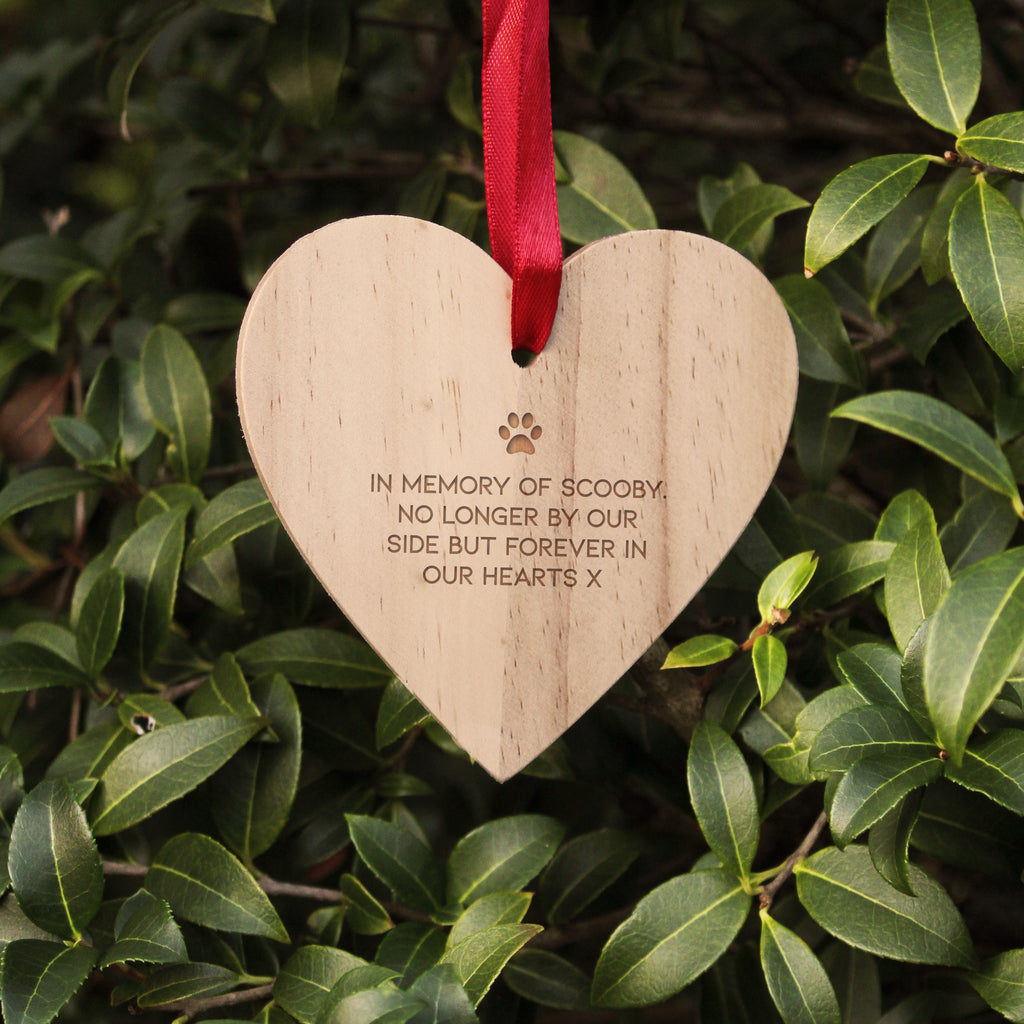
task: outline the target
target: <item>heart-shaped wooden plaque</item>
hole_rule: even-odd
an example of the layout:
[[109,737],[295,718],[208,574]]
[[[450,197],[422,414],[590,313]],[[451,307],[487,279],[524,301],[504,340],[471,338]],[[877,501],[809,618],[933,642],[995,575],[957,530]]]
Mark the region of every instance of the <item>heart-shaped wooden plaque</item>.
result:
[[771,284],[742,256],[715,241],[682,232],[646,231],[605,238],[578,251],[565,262],[559,309],[548,345],[532,365],[522,369],[509,357],[510,278],[488,255],[463,237],[436,225],[408,218],[375,216],[332,223],[297,241],[270,269],[254,293],[239,338],[237,385],[242,426],[257,470],[286,530],[344,614],[462,747],[498,779],[508,778],[544,750],[623,674],[683,609],[740,535],[768,486],[784,448],[795,402],[798,363],[789,319]]

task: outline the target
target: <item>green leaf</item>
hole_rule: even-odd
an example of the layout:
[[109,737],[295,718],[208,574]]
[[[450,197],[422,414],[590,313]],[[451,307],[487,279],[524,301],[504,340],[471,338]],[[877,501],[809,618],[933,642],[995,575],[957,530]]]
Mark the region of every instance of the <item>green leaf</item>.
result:
[[379,902],[356,877],[350,874],[343,874],[339,881],[339,888],[346,901],[346,921],[356,934],[379,935],[394,927],[389,914]]
[[346,818],[356,850],[369,869],[403,901],[415,909],[425,913],[433,913],[441,908],[443,896],[443,881],[432,851],[413,833],[397,825],[365,815],[347,814]]
[[814,587],[807,593],[806,601],[813,607],[825,607],[837,604],[873,584],[884,577],[894,545],[887,542],[869,540],[852,542],[833,549],[822,556],[818,564]]
[[990,117],[972,126],[957,139],[957,149],[978,161],[1018,173],[1024,173],[1024,112],[1016,111]]
[[425,1010],[425,1003],[408,993],[386,986],[367,989],[346,995],[337,1002],[328,1002],[317,1019],[316,1024],[364,1024],[369,1021],[378,1024],[403,1024]]
[[111,467],[115,464],[110,448],[96,429],[83,420],[68,416],[52,416],[49,420],[55,439],[71,456],[75,461],[87,466],[98,466]]
[[350,36],[349,12],[328,0],[297,0],[281,8],[277,16],[277,24],[270,32],[265,61],[265,70],[268,86],[292,119],[305,126],[316,129],[325,127],[333,117],[340,82],[349,48]]
[[95,428],[110,446],[119,446],[126,460],[136,460],[149,446],[156,434],[156,428],[149,411],[142,385],[141,371],[137,362],[109,357],[101,363],[94,377],[84,404],[83,413],[85,420]]
[[34,644],[15,640],[0,644],[0,693],[21,692],[55,686],[62,686],[75,688],[88,686],[89,678],[80,669],[49,649]]
[[512,924],[498,925],[475,932],[447,950],[441,961],[453,965],[465,990],[474,1006],[478,1005],[511,957],[534,936],[543,930],[540,925],[522,924]]
[[742,189],[730,196],[719,208],[715,215],[711,232],[713,237],[737,250],[744,250],[762,229],[780,215],[808,206],[807,202],[782,186],[758,183]]
[[769,633],[756,637],[751,651],[754,669],[763,706],[771,701],[777,693],[784,680],[787,666],[787,657],[785,645],[776,637]]
[[883,220],[873,234],[868,246],[865,265],[865,278],[866,296],[870,309],[875,313],[881,301],[901,287],[921,265],[923,236],[928,216],[935,204],[939,186],[922,186],[904,199]]
[[925,642],[922,666],[923,696],[938,739],[956,765],[960,765],[966,743],[975,724],[994,699],[1024,650],[1024,548],[1014,548],[1004,554],[993,556],[969,568],[957,578],[932,620]]
[[105,770],[92,809],[92,827],[94,835],[106,835],[120,831],[145,819],[161,808],[189,792],[224,765],[264,724],[259,720],[245,720],[230,716],[210,716],[160,728],[139,738],[117,755]]
[[923,519],[934,521],[934,514],[930,504],[918,491],[911,489],[899,493],[890,501],[880,518],[873,539],[897,543],[902,540],[909,530]]
[[252,478],[233,485],[215,496],[197,517],[193,539],[186,552],[185,567],[190,568],[212,552],[242,536],[276,520],[276,514],[259,480]]
[[897,86],[912,108],[930,124],[953,135],[961,134],[977,97],[981,79],[981,51],[977,23],[972,4],[967,0],[890,0],[887,10],[886,40],[889,62]]
[[536,876],[552,858],[565,832],[565,825],[555,819],[541,815],[519,815],[493,820],[473,830],[456,843],[446,864],[448,902],[466,904],[492,893],[519,889]]
[[830,292],[821,282],[807,279],[798,274],[783,277],[772,282],[785,305],[793,327],[797,346],[800,374],[815,379],[860,388],[860,369],[838,307]]
[[933,740],[918,727],[910,716],[894,709],[891,704],[869,704],[852,708],[831,721],[818,732],[811,748],[810,767],[817,771],[844,771],[864,758],[896,753],[913,754],[923,760],[937,757],[938,751]]
[[830,980],[820,962],[803,940],[793,932],[772,919],[767,909],[760,912],[761,922],[760,956],[765,978],[773,1000],[786,1024],[840,1024],[840,1012],[838,1002]]
[[674,647],[668,654],[661,668],[668,669],[686,667],[700,667],[717,663],[727,659],[738,649],[738,645],[731,638],[710,634],[693,637]]
[[985,489],[980,491],[964,503],[958,510],[954,519],[946,523],[940,535],[940,540],[952,574],[956,576],[964,569],[991,555],[998,554],[1005,550],[1020,520],[1007,497]]
[[872,158],[858,163],[843,171],[828,183],[814,206],[808,223],[804,261],[807,277],[817,272],[841,254],[902,201],[920,180],[929,162],[928,155],[898,154]]
[[410,1020],[410,1024],[479,1024],[469,996],[461,983],[457,972],[451,964],[440,964],[419,976],[408,989],[409,994],[426,1003],[426,1008]]
[[395,742],[414,728],[428,720],[430,715],[418,700],[397,678],[393,678],[386,686],[381,697],[376,726],[376,745],[378,751]]
[[248,644],[235,654],[246,673],[254,676],[278,671],[296,683],[342,689],[380,686],[391,680],[393,674],[361,638],[325,629],[301,628],[268,635]]
[[214,929],[264,937],[283,942],[288,942],[288,935],[270,901],[253,877],[230,852],[214,840],[201,833],[179,833],[163,845],[146,875],[146,888],[156,896],[167,901],[177,917]]
[[134,531],[123,544],[114,558],[113,567],[121,571],[124,577],[124,611],[122,623],[122,641],[130,647],[134,660],[144,669],[149,667],[159,654],[169,635],[177,591],[177,585],[184,540],[187,509],[182,505],[156,516]]
[[244,16],[253,17],[272,24],[276,20],[271,0],[202,0],[206,5],[219,10]]
[[907,110],[907,103],[895,84],[884,44],[879,44],[871,49],[859,65],[853,79],[854,86],[861,94],[878,101]]
[[377,951],[376,962],[392,969],[402,975],[399,985],[408,986],[415,979],[439,962],[445,950],[446,934],[442,928],[419,922],[405,922],[398,925],[384,936]]
[[875,393],[854,399],[837,408],[833,415],[862,422],[905,438],[932,452],[992,489],[1011,498],[1016,507],[1020,506],[1020,497],[1007,459],[992,437],[966,416],[945,403],[928,395],[906,391],[895,390]]
[[609,1007],[645,1006],[660,1002],[687,986],[725,952],[739,931],[749,911],[751,900],[734,876],[723,870],[704,870],[677,877],[653,889],[615,931],[604,946],[596,966],[591,994],[594,1005]]
[[834,841],[840,848],[844,847],[896,806],[908,793],[940,778],[943,773],[943,764],[937,756],[925,757],[911,750],[896,750],[869,756],[858,761],[842,776],[834,793],[829,811],[830,825]]
[[103,482],[89,472],[67,467],[47,467],[26,472],[12,480],[0,493],[0,523],[21,511],[74,496],[83,491],[90,490]]
[[966,927],[945,889],[918,868],[910,867],[911,883],[917,896],[911,897],[897,891],[877,873],[866,847],[854,845],[842,851],[832,847],[820,851],[797,865],[795,872],[800,902],[818,924],[833,935],[852,946],[880,956],[911,962],[970,967],[974,962],[974,953]]
[[1017,729],[1005,729],[991,734],[968,747],[960,765],[947,764],[946,777],[966,788],[984,794],[1015,813],[1024,816],[1024,732]]
[[47,777],[65,777],[71,782],[100,777],[113,758],[130,743],[133,734],[124,728],[119,720],[105,721],[89,729],[63,748],[47,769]]
[[832,418],[831,414],[841,397],[849,394],[849,390],[835,384],[829,384],[802,377],[799,383],[792,432],[792,439],[799,466],[811,488],[823,491],[829,487],[850,451],[857,429],[857,424]]
[[642,190],[628,170],[610,153],[598,144],[582,136],[563,131],[554,131],[555,151],[569,177],[568,182],[557,185],[559,223],[562,236],[572,242],[583,244],[621,232],[657,228],[657,223],[654,213]]
[[449,932],[445,948],[452,948],[473,934],[498,925],[515,924],[521,923],[530,905],[532,894],[520,892],[495,892],[474,901],[458,916]]
[[962,297],[975,323],[988,344],[1014,373],[1024,368],[1024,221],[1019,210],[1000,192],[980,176],[975,187],[968,189],[957,202],[950,223],[949,246],[951,268]]
[[[922,273],[926,283],[931,287],[943,281],[943,287],[929,293],[920,307],[911,314],[906,324],[897,331],[897,338],[922,362],[938,336],[958,321],[951,318],[958,313],[962,320],[965,309],[961,302],[957,304],[958,293],[947,288],[943,279],[951,276],[948,236],[951,217],[956,204],[965,191],[974,186],[974,176],[965,170],[958,170],[949,176],[940,188],[939,195],[925,226],[921,244],[921,259]],[[915,345],[906,344],[904,339],[917,333],[928,341]],[[912,323],[919,320],[923,319],[938,324],[930,330],[921,322],[918,330],[914,330]],[[948,326],[942,327],[942,320],[947,320]]]
[[925,790],[920,789],[910,792],[871,826],[868,839],[869,851],[873,865],[880,875],[899,891],[911,896],[917,895],[911,887],[908,855],[910,838],[918,818]]
[[897,646],[902,651],[923,620],[936,612],[951,584],[949,574],[938,538],[935,521],[929,510],[929,515],[910,527],[896,545],[887,565],[884,588],[885,611]]
[[140,1007],[156,1007],[189,999],[201,999],[229,992],[239,984],[240,978],[236,971],[214,964],[193,962],[162,967],[150,973],[142,985],[136,1000]]
[[87,674],[92,678],[97,678],[113,654],[120,632],[124,606],[124,576],[120,569],[110,568],[97,578],[83,604],[76,627],[76,639],[78,655]]
[[121,906],[115,926],[116,941],[105,953],[99,964],[100,968],[122,962],[173,963],[187,961],[189,957],[180,928],[174,920],[167,902],[154,896],[145,889],[140,889]]
[[817,568],[818,560],[810,550],[788,558],[775,567],[764,580],[759,589],[757,603],[762,622],[772,622],[774,610],[788,610],[808,585]]
[[978,971],[967,974],[967,980],[992,1008],[1010,1020],[1017,1022],[1024,1021],[1024,949],[1012,949],[999,954],[983,962]]
[[243,718],[256,718],[262,714],[253,700],[250,688],[235,658],[226,651],[218,657],[209,676],[190,696],[187,705],[188,717],[192,718],[215,715],[232,715]]
[[14,1024],[48,1024],[75,993],[92,969],[99,952],[85,945],[66,946],[60,943],[34,939],[22,939],[8,943],[0,955],[0,1004],[5,1020]]
[[542,875],[537,895],[547,911],[547,919],[554,924],[561,924],[573,919],[625,872],[640,853],[642,844],[637,836],[620,830],[603,829],[575,837],[560,848]]
[[364,960],[340,949],[318,945],[307,945],[299,948],[287,961],[278,973],[273,990],[274,1001],[302,1024],[314,1024],[328,994],[337,982],[347,973],[357,967],[365,964]]
[[590,981],[580,969],[555,953],[542,949],[526,948],[519,951],[507,964],[502,975],[504,982],[517,994],[531,1002],[543,1006],[567,1010],[587,1010],[590,1005],[589,995]]
[[710,721],[700,721],[693,733],[687,764],[687,776],[693,810],[707,842],[725,868],[742,878],[747,878],[757,848],[759,835],[759,814],[753,783],[745,760],[737,745],[721,727]]
[[103,893],[103,877],[99,854],[83,813],[65,779],[51,779],[38,784],[22,801],[12,828],[8,864],[12,884],[23,912],[34,923],[65,940],[78,940],[99,908]]
[[47,284],[55,284],[74,279],[82,283],[102,276],[88,252],[65,235],[45,233],[24,236],[9,242],[0,249],[0,274]]
[[869,703],[896,703],[905,707],[901,683],[902,661],[898,653],[889,645],[878,643],[856,644],[837,655],[837,665],[843,677]]

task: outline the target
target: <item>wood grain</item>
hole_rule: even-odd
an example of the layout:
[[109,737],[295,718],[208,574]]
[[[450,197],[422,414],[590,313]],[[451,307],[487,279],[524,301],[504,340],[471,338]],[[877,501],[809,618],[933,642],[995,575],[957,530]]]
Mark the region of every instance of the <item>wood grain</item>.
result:
[[739,254],[713,241],[682,232],[650,231],[614,236],[585,247],[566,261],[559,310],[548,346],[529,368],[518,368],[508,352],[510,281],[502,269],[467,239],[436,225],[400,217],[367,217],[333,223],[299,240],[270,269],[253,296],[240,335],[237,374],[239,411],[252,459],[287,531],[345,615],[462,747],[498,779],[506,779],[535,758],[604,693],[680,613],[739,536],[769,485],[786,442],[796,394],[796,353],[788,315],[768,281]]

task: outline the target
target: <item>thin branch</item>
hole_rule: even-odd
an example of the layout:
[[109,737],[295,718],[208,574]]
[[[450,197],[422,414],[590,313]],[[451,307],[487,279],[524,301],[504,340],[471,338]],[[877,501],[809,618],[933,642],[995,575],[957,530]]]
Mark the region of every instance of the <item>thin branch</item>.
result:
[[760,908],[766,908],[770,906],[775,895],[790,876],[798,863],[807,857],[828,821],[827,814],[822,811],[803,840],[794,852],[788,857],[778,875],[762,887],[759,899]]
[[345,897],[338,889],[285,882],[263,875],[257,880],[259,885],[268,895],[285,896],[313,900],[326,903],[345,903]]
[[982,162],[971,157],[962,155],[954,151],[950,150],[943,153],[943,161],[952,168],[965,168],[976,174],[989,174],[1009,177],[1015,180],[1024,181],[1024,173]]
[[104,876],[144,877],[148,873],[149,867],[144,865],[121,861],[115,861],[103,859],[101,862]]
[[272,996],[273,984],[269,983],[260,986],[238,990],[220,995],[205,998],[187,999],[179,1002],[160,1005],[158,1010],[176,1013],[187,1019],[210,1010],[239,1005]]

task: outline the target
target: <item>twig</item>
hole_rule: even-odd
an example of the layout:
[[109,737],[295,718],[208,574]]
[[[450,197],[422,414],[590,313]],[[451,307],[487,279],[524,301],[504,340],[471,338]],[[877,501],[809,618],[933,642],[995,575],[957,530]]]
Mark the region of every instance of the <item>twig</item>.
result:
[[101,862],[104,875],[108,876],[143,877],[148,873],[149,867],[145,865],[121,861],[115,861],[103,859]]
[[258,878],[258,884],[269,895],[288,896],[328,903],[343,903],[347,900],[340,890],[323,887],[279,881],[264,874]]
[[962,155],[949,149],[943,155],[944,163],[953,168],[965,168],[976,174],[988,174],[1006,176],[1019,181],[1024,181],[1024,173],[982,162],[971,157]]
[[223,1007],[234,1006],[272,996],[273,990],[273,982],[258,986],[200,999],[188,999],[173,1003],[163,1004],[156,1008],[162,1011],[173,1012],[180,1015],[179,1019],[189,1019],[201,1013]]
[[766,908],[770,906],[774,897],[783,884],[787,881],[798,863],[804,859],[810,852],[827,822],[827,814],[822,811],[803,840],[794,852],[788,857],[779,873],[772,880],[762,887],[759,899],[760,908]]
[[167,701],[172,703],[185,696],[190,694],[209,678],[209,673],[207,673],[178,684],[164,687],[161,691],[160,696]]

